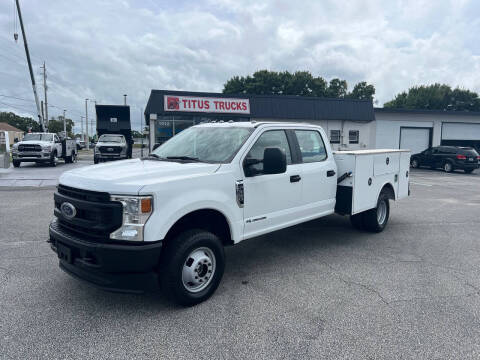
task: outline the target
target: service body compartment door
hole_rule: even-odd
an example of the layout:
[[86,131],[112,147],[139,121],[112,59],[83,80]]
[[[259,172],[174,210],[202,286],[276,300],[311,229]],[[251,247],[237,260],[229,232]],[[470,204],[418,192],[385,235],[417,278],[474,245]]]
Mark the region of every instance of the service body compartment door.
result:
[[400,167],[398,177],[398,189],[397,198],[399,199],[407,197],[409,194],[409,188],[410,166],[410,152],[401,152],[400,155]]
[[396,153],[386,153],[374,155],[374,176],[378,176],[388,174],[395,173],[398,171],[399,167],[400,156],[398,152]]
[[354,214],[376,207],[377,200],[373,184],[374,162],[374,156],[356,155],[355,160],[354,184],[353,187],[353,201],[352,214]]

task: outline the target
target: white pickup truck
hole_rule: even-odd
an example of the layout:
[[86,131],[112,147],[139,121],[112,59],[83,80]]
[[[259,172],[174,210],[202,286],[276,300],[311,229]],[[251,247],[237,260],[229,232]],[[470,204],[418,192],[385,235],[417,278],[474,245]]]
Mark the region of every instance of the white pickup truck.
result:
[[205,300],[215,291],[223,275],[225,263],[224,246],[334,213],[351,216],[353,226],[372,232],[381,232],[387,224],[390,210],[389,199],[396,200],[409,195],[409,174],[410,152],[401,150],[370,150],[333,153],[323,129],[318,126],[295,123],[230,122],[200,124],[183,131],[155,150],[148,157],[81,168],[66,172],[60,178],[58,188],[54,195],[55,217],[49,228],[49,243],[58,256],[60,267],[68,273],[106,289],[120,291],[141,291],[160,284],[166,295],[179,304],[192,305]]
[[14,167],[19,167],[22,162],[26,162],[47,163],[51,166],[56,166],[59,159],[63,159],[67,163],[76,162],[77,152],[76,144],[75,140],[69,139],[60,139],[55,133],[29,133],[24,136],[22,141],[14,144],[12,148],[12,160]]

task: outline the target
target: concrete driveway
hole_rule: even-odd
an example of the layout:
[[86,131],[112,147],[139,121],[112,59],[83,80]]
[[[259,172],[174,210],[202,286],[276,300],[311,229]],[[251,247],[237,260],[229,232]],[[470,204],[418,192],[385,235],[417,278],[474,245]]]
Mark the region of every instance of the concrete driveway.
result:
[[210,300],[192,308],[179,308],[168,303],[160,292],[136,295],[110,293],[99,290],[64,273],[58,267],[58,260],[45,241],[53,210],[53,190],[46,188],[0,191],[0,359],[50,359],[54,358],[143,359],[478,359],[480,355],[480,176],[419,170],[411,172],[412,197],[392,205],[389,227],[381,234],[358,232],[351,227],[347,218],[334,215],[244,242],[226,250],[227,264],[223,280],[215,295]]

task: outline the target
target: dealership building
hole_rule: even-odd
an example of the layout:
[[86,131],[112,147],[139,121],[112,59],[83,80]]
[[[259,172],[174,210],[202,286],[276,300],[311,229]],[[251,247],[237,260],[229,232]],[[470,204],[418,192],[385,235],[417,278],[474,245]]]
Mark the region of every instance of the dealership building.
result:
[[263,95],[238,95],[160,90],[152,90],[145,111],[145,119],[149,129],[149,141],[151,150],[155,144],[161,144],[177,133],[193,125],[207,121],[269,121],[304,122],[322,126],[328,136],[333,149],[404,148],[419,152],[431,146],[446,145],[473,146],[480,150],[480,112],[465,112],[409,110],[374,108],[371,101],[367,100],[318,98],[313,97]]

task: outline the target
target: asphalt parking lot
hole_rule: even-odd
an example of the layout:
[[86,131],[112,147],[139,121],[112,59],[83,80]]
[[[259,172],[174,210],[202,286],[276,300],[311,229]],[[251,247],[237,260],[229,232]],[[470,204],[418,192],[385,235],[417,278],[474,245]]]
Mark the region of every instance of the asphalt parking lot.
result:
[[49,187],[25,188],[3,186],[0,193],[0,358],[64,358],[249,359],[478,359],[480,355],[480,172],[447,174],[440,171],[418,170],[411,174],[412,197],[392,205],[389,226],[382,234],[363,233],[352,229],[347,218],[334,215],[248,241],[227,249],[227,265],[222,283],[211,300],[191,308],[179,308],[167,303],[160,292],[137,295],[108,293],[72,278],[58,269],[58,261],[46,242],[49,222],[53,216],[53,189]]

